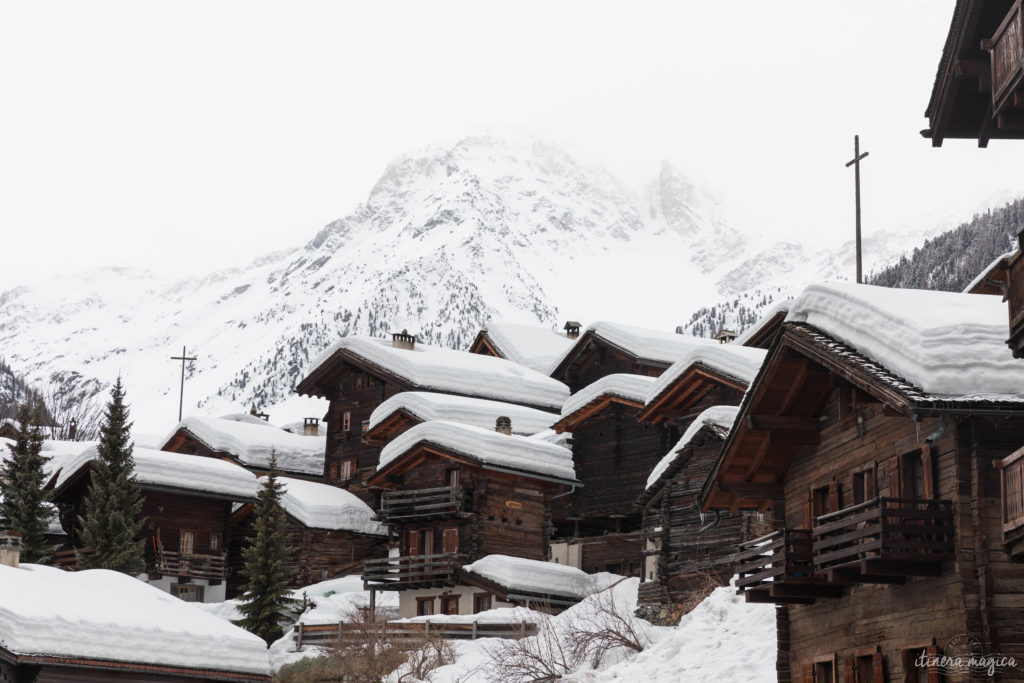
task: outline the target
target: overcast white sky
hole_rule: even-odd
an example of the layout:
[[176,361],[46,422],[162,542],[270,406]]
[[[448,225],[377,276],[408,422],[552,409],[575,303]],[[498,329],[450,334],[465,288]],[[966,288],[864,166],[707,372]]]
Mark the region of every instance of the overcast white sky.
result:
[[663,157],[704,180],[753,216],[760,229],[807,238],[852,232],[852,177],[842,163],[852,155],[852,134],[858,131],[871,155],[864,167],[865,230],[919,223],[925,215],[959,218],[993,194],[1024,187],[1023,143],[996,142],[986,151],[967,141],[949,141],[938,151],[918,135],[954,0],[871,0],[788,2],[585,2],[239,3],[4,3],[0,15],[0,290],[58,270],[116,264],[196,272],[302,242],[362,201],[390,158],[441,136],[476,127],[518,127],[578,146],[632,184],[648,180]]

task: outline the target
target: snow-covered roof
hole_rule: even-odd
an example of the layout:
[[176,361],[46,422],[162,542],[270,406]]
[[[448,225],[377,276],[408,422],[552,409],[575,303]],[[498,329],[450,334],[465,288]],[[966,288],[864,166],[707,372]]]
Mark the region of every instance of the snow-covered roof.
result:
[[548,429],[529,436],[528,438],[544,441],[550,443],[570,449],[569,442],[572,438],[572,432],[557,432],[552,429]]
[[613,396],[643,404],[657,378],[625,373],[614,373],[598,379],[572,395],[562,406],[561,414],[563,418],[573,414],[603,396]]
[[414,349],[395,348],[390,341],[360,336],[341,337],[312,363],[306,375],[310,375],[341,350],[407,382],[417,389],[453,393],[548,408],[559,408],[569,393],[565,385],[541,373],[508,360],[417,343]]
[[316,529],[341,530],[368,534],[387,535],[387,526],[373,520],[375,513],[369,506],[349,491],[325,484],[280,476],[280,481],[286,486],[280,501],[284,510],[307,527]]
[[549,328],[538,325],[503,323],[491,323],[483,332],[500,353],[507,359],[546,374],[551,371],[558,359],[572,347],[574,340]]
[[931,397],[949,401],[1024,401],[1024,361],[1014,359],[1005,343],[1007,335],[1007,307],[999,296],[888,288],[848,283],[829,283],[809,286],[792,304],[786,321],[806,324],[851,347],[859,353],[915,386]]
[[737,346],[744,346],[778,315],[788,313],[794,299],[791,297],[786,297],[772,303],[762,314],[756,322],[745,330],[731,343]]
[[377,470],[382,470],[389,464],[419,444],[429,443],[475,459],[484,464],[570,481],[576,481],[572,455],[568,449],[543,440],[515,435],[506,435],[495,431],[467,425],[441,421],[433,421],[419,424],[398,436],[382,449]]
[[266,420],[250,413],[241,412],[237,413],[231,413],[219,416],[219,419],[249,424],[253,424],[263,426],[273,426]]
[[183,419],[163,441],[162,448],[166,448],[180,430],[185,430],[212,450],[229,454],[245,465],[260,468],[268,468],[272,449],[276,452],[278,468],[286,472],[321,475],[324,470],[326,438],[321,436],[306,436],[290,433],[260,420],[256,423],[206,416],[194,416]]
[[652,470],[646,482],[645,490],[650,490],[675,460],[681,451],[686,448],[703,427],[710,426],[717,428],[723,435],[731,429],[739,410],[739,406],[712,406],[703,411],[688,427],[680,439],[656,465]]
[[463,567],[465,571],[482,577],[512,591],[579,598],[583,598],[598,590],[593,577],[577,568],[555,563],[497,554],[491,554]]
[[995,268],[999,265],[1001,261],[1009,259],[1015,255],[1016,250],[1012,250],[998,256],[994,259],[983,269],[977,275],[961,292],[968,293],[984,280],[991,272]]
[[588,333],[596,336],[638,358],[667,364],[673,362],[693,347],[698,346],[717,344],[714,340],[671,332],[603,321],[599,321],[590,325],[581,335],[574,346],[566,351],[552,366],[552,370],[562,364],[584,340]]
[[694,365],[703,365],[721,374],[748,385],[753,381],[763,362],[767,352],[763,349],[740,346],[734,343],[695,347],[661,374],[653,384],[645,398],[645,403],[651,403],[664,392]]
[[270,668],[264,640],[227,621],[206,613],[153,586],[122,573],[108,570],[65,571],[47,566],[24,564],[17,568],[0,565],[0,646],[15,654],[81,659],[110,660],[120,662],[268,675]]
[[558,420],[558,415],[519,405],[484,399],[429,392],[411,391],[396,394],[379,405],[372,413],[369,419],[369,426],[371,430],[398,410],[402,410],[424,421],[442,420],[493,429],[497,418],[501,416],[510,417],[514,434],[530,435],[547,429]]
[[[256,499],[259,486],[258,481],[254,474],[235,464],[215,458],[175,453],[135,447],[133,451],[136,479],[142,485],[159,486],[206,493],[238,500]],[[78,472],[98,456],[98,448],[93,446],[67,461],[61,469],[56,479],[55,488],[59,489]]]

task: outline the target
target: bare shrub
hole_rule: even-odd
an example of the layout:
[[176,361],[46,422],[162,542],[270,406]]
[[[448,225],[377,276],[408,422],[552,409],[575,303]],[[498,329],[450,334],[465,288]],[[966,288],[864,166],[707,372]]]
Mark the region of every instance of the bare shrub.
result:
[[643,651],[650,643],[650,637],[645,624],[631,614],[629,610],[617,602],[612,591],[606,590],[592,597],[586,605],[586,609],[577,610],[569,624],[566,634],[566,646],[572,654],[573,659],[580,662],[587,661],[596,668],[608,652],[621,647],[633,652]]
[[421,681],[430,679],[430,674],[437,668],[453,663],[455,659],[455,652],[450,642],[437,635],[430,635],[408,645],[415,645],[416,649],[410,651],[404,667],[405,671],[398,676],[397,681],[401,683],[405,681]]
[[717,588],[727,585],[732,572],[730,570],[715,572],[705,569],[687,573],[680,581],[680,585],[677,591],[678,596],[678,607],[682,614],[687,614],[695,608]]
[[46,430],[52,439],[75,441],[98,440],[104,416],[104,405],[100,394],[90,394],[77,385],[72,379],[63,379],[55,378],[42,388],[40,396],[45,408],[47,419]]
[[558,680],[575,668],[581,663],[574,652],[563,643],[550,616],[537,613],[537,635],[517,640],[503,640],[488,651],[488,659],[482,670],[488,680],[513,682],[514,681],[549,681]]

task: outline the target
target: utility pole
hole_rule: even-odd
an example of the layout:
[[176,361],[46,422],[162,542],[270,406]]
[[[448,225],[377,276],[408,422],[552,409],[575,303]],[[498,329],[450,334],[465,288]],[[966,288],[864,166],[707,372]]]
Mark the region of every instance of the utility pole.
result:
[[854,142],[854,158],[845,164],[847,168],[853,165],[855,169],[855,203],[856,225],[856,282],[859,284],[863,282],[862,261],[861,222],[860,177],[860,161],[868,156],[868,152],[859,153],[859,135],[855,135]]
[[171,357],[172,360],[181,360],[181,377],[179,403],[179,410],[178,421],[180,422],[182,418],[183,400],[183,391],[185,375],[185,365],[186,361],[193,361],[197,360],[197,357],[186,357],[186,349],[184,345],[180,357]]

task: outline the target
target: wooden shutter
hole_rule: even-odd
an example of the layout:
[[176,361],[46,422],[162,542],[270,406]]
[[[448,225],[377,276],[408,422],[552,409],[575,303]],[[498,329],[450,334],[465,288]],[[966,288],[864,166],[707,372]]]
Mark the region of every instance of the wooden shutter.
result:
[[459,546],[459,528],[446,528],[443,530],[442,545],[442,553],[457,553]]
[[885,679],[884,672],[883,655],[879,652],[872,654],[872,678],[875,683],[884,683]]
[[853,683],[856,681],[854,670],[855,661],[853,657],[848,657],[843,660],[843,683]]
[[828,512],[835,512],[839,511],[840,507],[839,486],[838,482],[835,481],[829,484],[828,495]]
[[925,499],[933,499],[936,497],[934,489],[933,455],[931,445],[926,443],[921,452],[922,471],[924,495]]
[[[940,683],[941,679],[941,675],[937,665],[932,664],[927,667],[926,677],[927,683]],[[925,652],[930,661],[935,662],[940,654],[938,646],[931,646],[926,648],[925,647]]]
[[406,531],[407,535],[407,539],[408,555],[420,555],[419,540],[419,532],[415,530]]
[[802,677],[803,683],[814,683],[814,672],[812,663],[804,663],[802,671]]
[[809,489],[804,502],[803,511],[802,529],[811,529],[812,523],[812,502],[813,492]]

